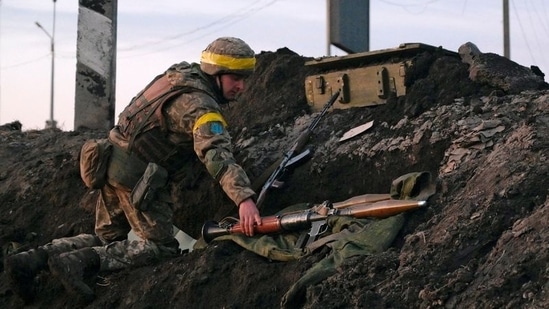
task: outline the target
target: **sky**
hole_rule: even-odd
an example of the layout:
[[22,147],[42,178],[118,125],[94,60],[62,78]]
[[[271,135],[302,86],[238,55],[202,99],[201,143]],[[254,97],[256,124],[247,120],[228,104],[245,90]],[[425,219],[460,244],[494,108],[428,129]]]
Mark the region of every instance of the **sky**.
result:
[[[286,47],[300,55],[308,57],[337,56],[347,55],[334,47],[327,47],[327,0],[158,0],[118,0],[116,111],[117,116],[134,96],[155,76],[173,64],[183,61],[198,62],[202,51],[210,42],[221,36],[234,36],[244,40],[258,53]],[[55,6],[55,33],[53,29],[54,0],[0,0],[0,125],[18,120],[23,124],[23,130],[43,129],[50,117],[51,73],[52,55],[50,51],[50,35],[54,34],[55,49],[54,86],[54,117],[58,127],[65,131],[74,130],[74,107],[78,0],[57,0]],[[393,48],[402,43],[422,43],[456,51],[463,43],[472,42],[482,51],[503,55],[503,0],[370,0],[370,51]],[[524,66],[536,65],[547,75],[549,71],[549,3],[545,0],[509,0],[510,16],[510,59]],[[44,29],[37,28],[36,22],[40,23]]]

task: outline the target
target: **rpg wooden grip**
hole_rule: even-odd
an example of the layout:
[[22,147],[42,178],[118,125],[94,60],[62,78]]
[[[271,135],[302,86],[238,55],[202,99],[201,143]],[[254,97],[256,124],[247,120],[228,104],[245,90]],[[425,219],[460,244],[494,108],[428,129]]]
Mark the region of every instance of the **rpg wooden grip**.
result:
[[[268,216],[266,217],[262,217],[262,224],[254,226],[254,233],[265,234],[274,233],[282,231],[282,228],[280,222],[280,216]],[[244,230],[240,222],[230,227],[230,233],[239,233],[244,234]]]

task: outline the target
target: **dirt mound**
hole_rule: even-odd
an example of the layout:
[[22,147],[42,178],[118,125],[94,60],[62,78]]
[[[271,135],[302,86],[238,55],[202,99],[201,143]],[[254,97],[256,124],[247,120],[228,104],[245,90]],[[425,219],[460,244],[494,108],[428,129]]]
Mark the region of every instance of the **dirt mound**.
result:
[[[392,180],[408,172],[429,171],[437,180],[437,194],[429,199],[429,207],[407,214],[405,226],[390,249],[382,254],[349,258],[335,275],[307,288],[294,305],[298,308],[549,308],[547,261],[549,257],[548,199],[549,93],[544,84],[509,95],[499,81],[471,81],[468,66],[457,57],[426,52],[417,56],[407,80],[407,95],[376,107],[336,110],[327,114],[315,131],[310,145],[314,152],[312,158],[289,173],[284,189],[270,191],[262,215],[269,215],[289,205],[304,202],[339,201],[364,193],[387,193]],[[327,254],[324,250],[295,262],[272,262],[225,240],[156,265],[103,274],[92,281],[97,297],[90,308],[149,308],[153,307],[208,308],[277,308],[288,289],[316,262]],[[18,122],[0,126],[0,239],[4,254],[20,246],[30,248],[60,237],[93,232],[93,191],[87,191],[79,177],[78,152],[85,139],[105,136],[107,132],[42,130],[22,132]],[[289,148],[312,117],[305,99],[303,79],[314,70],[303,65],[307,59],[285,48],[258,55],[258,72],[250,80],[249,89],[241,98],[241,104],[230,104],[226,110],[239,161],[255,180]],[[204,221],[222,217],[236,211],[216,183],[204,172],[176,183],[176,224],[196,238]],[[37,301],[29,307],[71,307],[75,305],[59,283],[45,271],[37,278],[41,283]],[[3,273],[0,282],[0,307],[14,308],[23,306],[6,285]],[[371,120],[376,124],[367,132],[343,143],[337,141],[347,130]]]

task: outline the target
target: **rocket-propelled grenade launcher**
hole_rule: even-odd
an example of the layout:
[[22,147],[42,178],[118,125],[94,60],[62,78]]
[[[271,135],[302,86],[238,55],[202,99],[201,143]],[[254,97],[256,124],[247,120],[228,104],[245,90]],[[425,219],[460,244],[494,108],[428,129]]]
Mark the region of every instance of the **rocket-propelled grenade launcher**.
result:
[[[299,246],[302,247],[312,242],[327,231],[327,218],[334,215],[341,216],[350,216],[356,218],[386,218],[403,212],[412,210],[426,206],[426,201],[402,200],[398,200],[390,199],[388,195],[382,194],[373,194],[354,197],[345,201],[333,204],[328,201],[305,210],[264,217],[262,219],[262,224],[254,226],[254,232],[258,234],[267,234],[296,231],[310,229],[307,240],[302,240]],[[212,221],[205,223],[202,229],[202,236],[207,243],[218,237],[231,234],[244,234],[244,229],[236,219],[231,222],[223,219],[220,223]]]

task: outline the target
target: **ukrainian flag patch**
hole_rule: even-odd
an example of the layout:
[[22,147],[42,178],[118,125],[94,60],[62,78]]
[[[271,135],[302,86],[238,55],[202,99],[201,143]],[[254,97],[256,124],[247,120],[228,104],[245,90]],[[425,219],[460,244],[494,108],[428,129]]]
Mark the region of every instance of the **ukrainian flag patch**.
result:
[[220,122],[210,122],[210,130],[212,134],[219,135],[223,133],[224,129],[223,124]]

